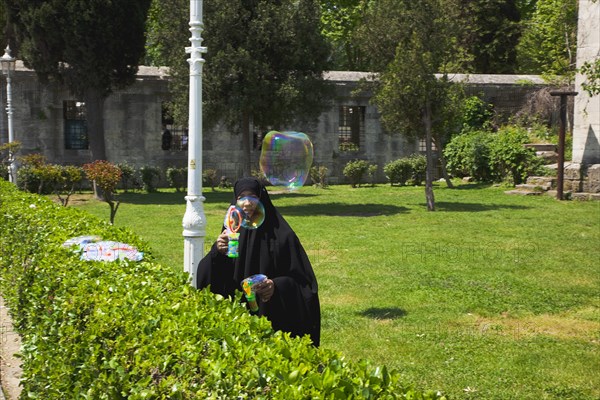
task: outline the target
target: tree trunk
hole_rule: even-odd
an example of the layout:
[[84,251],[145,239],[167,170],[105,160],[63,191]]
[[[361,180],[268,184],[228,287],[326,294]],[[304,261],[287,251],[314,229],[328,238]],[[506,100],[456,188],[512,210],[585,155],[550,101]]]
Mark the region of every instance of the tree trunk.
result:
[[88,88],[84,94],[84,98],[86,110],[87,128],[90,152],[91,152],[92,161],[101,160],[106,160],[106,156],[104,130],[104,120],[103,116],[104,112],[104,104],[105,98],[100,90],[92,88]]
[[[104,112],[104,98],[100,90],[92,88],[87,88],[84,93],[84,98],[86,110],[86,116],[87,130],[89,145],[92,161],[101,160],[106,160],[105,142],[104,133],[104,121],[103,116]],[[95,197],[100,200],[103,200],[103,195],[94,183],[93,185]]]
[[442,149],[443,151],[441,140],[440,140],[436,138],[434,141],[438,150],[438,155],[440,162],[442,170],[443,177],[446,183],[448,188],[454,188],[454,186],[448,174],[447,170],[445,156],[444,158]]
[[250,151],[251,147],[250,145],[251,141],[250,132],[250,120],[249,115],[247,111],[243,111],[242,120],[242,125],[241,129],[242,133],[242,162],[243,176],[247,177],[251,176],[251,156]]
[[433,168],[434,164],[432,146],[432,135],[431,108],[430,101],[427,99],[423,118],[423,122],[425,127],[426,139],[426,181],[425,190],[427,206],[428,211],[435,211],[435,204],[433,188]]

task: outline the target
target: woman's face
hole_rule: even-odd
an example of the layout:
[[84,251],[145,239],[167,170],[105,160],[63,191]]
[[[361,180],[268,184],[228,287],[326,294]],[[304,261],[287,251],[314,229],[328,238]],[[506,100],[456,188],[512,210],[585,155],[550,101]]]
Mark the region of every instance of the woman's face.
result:
[[237,205],[243,210],[246,215],[250,218],[252,217],[258,205],[259,199],[257,195],[251,191],[243,191],[237,198]]

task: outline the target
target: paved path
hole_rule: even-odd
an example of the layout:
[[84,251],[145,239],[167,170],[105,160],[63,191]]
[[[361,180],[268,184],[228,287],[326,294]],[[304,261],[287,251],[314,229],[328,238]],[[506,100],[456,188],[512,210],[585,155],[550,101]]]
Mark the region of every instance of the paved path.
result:
[[14,332],[11,319],[5,306],[3,298],[0,295],[0,389],[0,400],[17,400],[21,392],[21,386],[19,386],[19,382],[22,372],[20,367],[21,361],[13,355],[18,352],[20,348],[20,338],[18,334]]

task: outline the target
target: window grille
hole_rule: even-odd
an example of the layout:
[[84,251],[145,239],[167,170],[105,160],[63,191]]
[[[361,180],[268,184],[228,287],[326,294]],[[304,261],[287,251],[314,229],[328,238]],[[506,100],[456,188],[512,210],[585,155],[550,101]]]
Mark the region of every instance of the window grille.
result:
[[65,149],[83,150],[89,148],[89,143],[87,125],[86,107],[84,102],[69,100],[63,102]]
[[339,106],[339,121],[338,134],[340,151],[358,150],[360,147],[360,139],[363,134],[364,136],[365,106]]

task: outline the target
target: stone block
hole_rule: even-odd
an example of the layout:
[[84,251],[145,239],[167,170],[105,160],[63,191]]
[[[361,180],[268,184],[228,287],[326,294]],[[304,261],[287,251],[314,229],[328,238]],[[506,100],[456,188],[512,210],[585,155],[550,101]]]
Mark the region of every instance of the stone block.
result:
[[556,152],[557,150],[557,145],[553,144],[543,143],[530,143],[528,144],[524,144],[524,147],[528,148],[532,148],[537,152]]
[[588,166],[585,176],[584,183],[585,191],[592,193],[600,193],[600,164],[595,164]]
[[600,164],[594,164],[588,166],[585,171],[585,174],[583,178],[582,191],[592,193],[600,193]]
[[563,182],[563,191],[581,192],[581,181],[577,180],[573,180],[565,179]]
[[564,179],[567,180],[581,180],[581,164],[577,163],[565,163],[564,168]]
[[571,196],[572,200],[585,201],[589,200],[590,198],[590,194],[588,193],[572,193]]
[[538,151],[537,153],[536,151],[536,156],[543,159],[545,162],[550,163],[556,163],[558,160],[558,153],[551,151]]

